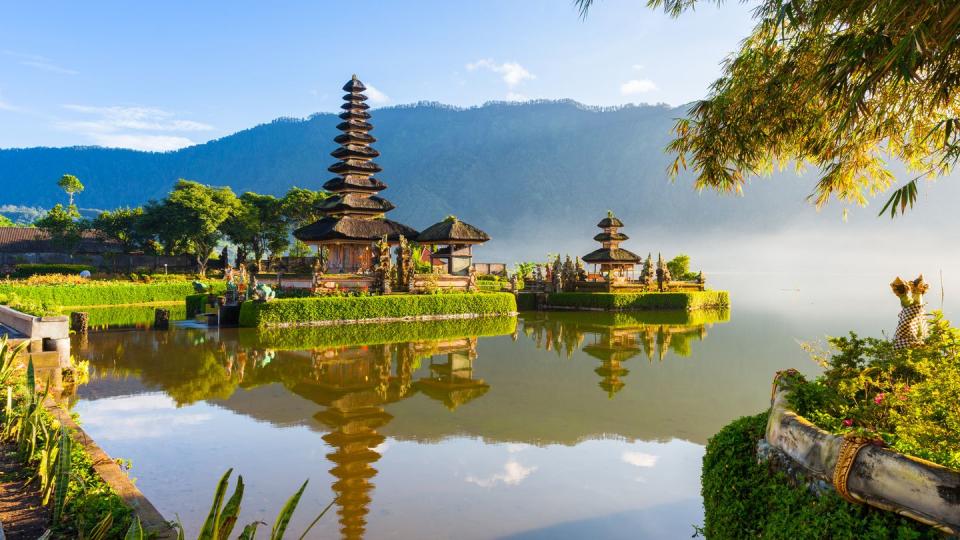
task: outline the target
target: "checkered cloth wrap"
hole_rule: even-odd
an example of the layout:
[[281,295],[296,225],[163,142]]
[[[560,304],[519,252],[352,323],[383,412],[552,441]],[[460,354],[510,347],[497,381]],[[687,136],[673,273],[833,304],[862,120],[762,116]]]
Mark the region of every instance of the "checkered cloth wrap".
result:
[[916,304],[910,306],[904,307],[899,314],[897,327],[895,333],[893,343],[895,349],[900,349],[912,347],[919,345],[928,333],[926,320],[923,305]]

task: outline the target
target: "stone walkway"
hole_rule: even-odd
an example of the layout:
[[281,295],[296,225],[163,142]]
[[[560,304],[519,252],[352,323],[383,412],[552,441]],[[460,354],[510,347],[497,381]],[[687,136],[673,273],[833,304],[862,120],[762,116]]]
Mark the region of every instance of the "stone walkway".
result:
[[41,536],[46,529],[50,519],[49,508],[42,507],[39,493],[36,488],[36,483],[25,487],[24,483],[27,478],[12,447],[4,445],[0,447],[0,521],[6,539],[14,540],[19,539],[32,540]]

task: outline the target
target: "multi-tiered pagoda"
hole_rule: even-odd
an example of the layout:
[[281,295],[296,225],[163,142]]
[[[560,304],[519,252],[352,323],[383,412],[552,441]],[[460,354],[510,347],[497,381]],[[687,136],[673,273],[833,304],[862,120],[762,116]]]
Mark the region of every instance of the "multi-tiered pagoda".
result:
[[327,271],[331,273],[351,273],[368,271],[373,265],[372,257],[373,243],[386,235],[389,243],[396,244],[401,235],[411,239],[416,238],[418,231],[406,225],[386,219],[385,214],[394,208],[393,204],[376,194],[388,187],[373,175],[383,170],[372,160],[380,155],[370,145],[377,140],[369,133],[374,127],[368,122],[371,117],[366,103],[367,97],[362,92],[367,88],[355,76],[343,86],[345,103],[340,107],[345,111],[338,116],[343,120],[337,127],[342,133],[333,140],[341,146],[330,154],[339,160],[327,169],[338,176],[325,183],[323,188],[334,194],[320,206],[326,217],[293,232],[296,238],[308,244],[327,249]]
[[599,265],[601,273],[606,273],[613,277],[632,273],[635,265],[640,262],[640,257],[632,252],[620,247],[620,243],[630,238],[618,230],[625,225],[609,211],[607,217],[600,221],[597,226],[603,231],[595,236],[594,240],[600,242],[602,247],[582,257],[583,262]]

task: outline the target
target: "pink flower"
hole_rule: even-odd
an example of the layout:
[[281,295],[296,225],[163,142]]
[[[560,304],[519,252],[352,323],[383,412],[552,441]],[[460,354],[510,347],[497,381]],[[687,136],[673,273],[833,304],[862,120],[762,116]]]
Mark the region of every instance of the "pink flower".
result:
[[847,427],[851,427],[853,424],[853,420],[848,418],[843,420],[843,425]]
[[885,397],[885,393],[879,393],[874,397],[874,401],[877,405],[878,404],[882,403]]

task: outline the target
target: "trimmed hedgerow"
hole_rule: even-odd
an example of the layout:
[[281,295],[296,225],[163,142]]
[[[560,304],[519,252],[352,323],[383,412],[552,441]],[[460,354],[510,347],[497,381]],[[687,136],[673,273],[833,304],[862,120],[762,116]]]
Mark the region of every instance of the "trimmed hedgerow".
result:
[[83,271],[88,271],[92,273],[96,270],[93,266],[81,264],[53,264],[26,263],[15,265],[12,277],[19,278],[25,278],[36,275],[59,274],[78,274]]
[[181,301],[186,295],[195,293],[191,282],[141,283],[114,281],[92,281],[82,284],[27,285],[16,283],[0,283],[0,293],[15,294],[22,299],[31,299],[45,304],[66,307],[133,304],[168,301]]
[[511,314],[517,311],[514,295],[509,293],[464,294],[363,296],[355,297],[323,297],[278,299],[268,302],[244,302],[241,307],[239,322],[241,326],[260,327],[289,324],[309,324],[314,322],[331,321],[474,314],[479,315]]
[[265,328],[257,331],[245,331],[240,333],[240,344],[245,347],[296,350],[323,347],[356,346],[434,340],[441,340],[468,337],[494,336],[511,334],[516,330],[517,318],[512,316],[490,316],[476,318],[347,325],[310,326],[276,329]]
[[740,418],[725,427],[709,440],[703,460],[702,477],[702,494],[705,513],[705,520],[702,532],[706,538],[715,539],[759,538],[792,540],[821,539],[899,538],[903,539],[944,538],[937,530],[892,513],[846,502],[833,491],[817,496],[804,486],[794,486],[784,473],[771,472],[766,464],[757,462],[757,442],[763,437],[768,417],[767,412],[755,416]]
[[91,328],[110,328],[139,327],[153,324],[155,319],[155,312],[156,308],[168,309],[170,313],[170,321],[186,319],[183,303],[163,303],[144,306],[95,307],[79,309],[70,309],[63,312],[65,315],[72,311],[84,311],[89,315],[88,323]]
[[552,306],[578,308],[596,308],[608,310],[646,310],[650,309],[691,310],[729,306],[729,296],[727,291],[689,291],[680,292],[608,293],[552,293],[548,295],[547,304]]

